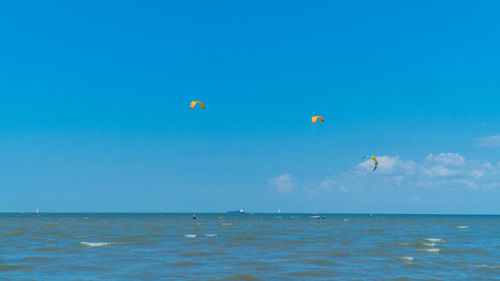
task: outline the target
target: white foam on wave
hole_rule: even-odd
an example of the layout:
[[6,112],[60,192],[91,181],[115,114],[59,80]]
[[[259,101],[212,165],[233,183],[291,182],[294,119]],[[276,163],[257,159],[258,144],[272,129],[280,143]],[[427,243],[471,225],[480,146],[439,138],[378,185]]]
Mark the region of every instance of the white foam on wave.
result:
[[222,223],[223,226],[228,226],[233,225],[233,223]]
[[426,248],[428,249],[423,249],[422,251],[430,253],[439,253],[440,251],[440,249],[438,248]]
[[403,261],[410,262],[414,260],[414,258],[410,256],[405,256],[401,257],[398,257],[398,259]]
[[479,265],[474,266],[478,268],[495,269],[500,269],[500,265],[496,266],[493,266],[484,264],[481,264]]
[[193,239],[197,237],[197,235],[193,234],[185,234],[184,236],[188,238],[189,238]]
[[433,242],[429,243],[422,243],[422,245],[429,247],[435,247],[437,244]]
[[80,242],[80,245],[87,247],[98,247],[109,246],[113,245],[111,243],[101,242]]
[[462,225],[458,225],[457,227],[456,225],[456,228],[461,229],[465,229],[469,227],[469,226]]
[[215,237],[219,235],[217,234],[205,234],[205,236],[210,237]]
[[344,222],[350,221],[347,219],[343,219]]
[[427,239],[423,239],[429,242],[436,243],[445,243],[447,242],[443,239],[437,238],[425,238]]

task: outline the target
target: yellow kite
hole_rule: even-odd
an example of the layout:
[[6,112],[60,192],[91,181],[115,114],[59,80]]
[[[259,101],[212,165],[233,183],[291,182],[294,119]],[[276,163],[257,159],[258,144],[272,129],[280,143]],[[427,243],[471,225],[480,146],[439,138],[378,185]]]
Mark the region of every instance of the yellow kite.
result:
[[198,104],[199,104],[203,110],[204,108],[205,110],[205,107],[203,103],[199,101],[192,101],[190,105],[191,109],[193,109],[193,111],[197,103]]
[[317,120],[320,120],[321,122],[325,122],[324,121],[323,117],[319,116],[313,116],[312,119],[312,123],[315,124],[316,124]]

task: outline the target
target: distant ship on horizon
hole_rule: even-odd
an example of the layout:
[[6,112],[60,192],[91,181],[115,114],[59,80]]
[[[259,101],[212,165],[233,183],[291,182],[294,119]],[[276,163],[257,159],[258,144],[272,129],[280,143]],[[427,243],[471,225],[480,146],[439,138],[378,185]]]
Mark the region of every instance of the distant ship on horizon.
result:
[[243,208],[241,209],[238,211],[239,210],[233,211],[228,211],[228,213],[233,213],[244,214],[245,212],[245,211]]

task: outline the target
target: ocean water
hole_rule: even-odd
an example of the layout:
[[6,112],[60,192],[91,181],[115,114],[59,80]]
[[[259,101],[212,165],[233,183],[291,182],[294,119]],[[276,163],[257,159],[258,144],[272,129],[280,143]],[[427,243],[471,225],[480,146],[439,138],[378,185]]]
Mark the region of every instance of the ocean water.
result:
[[198,214],[198,220],[192,220],[192,214],[0,214],[0,280],[430,280],[500,280],[500,216],[372,215],[326,214],[326,219],[314,219],[311,214]]

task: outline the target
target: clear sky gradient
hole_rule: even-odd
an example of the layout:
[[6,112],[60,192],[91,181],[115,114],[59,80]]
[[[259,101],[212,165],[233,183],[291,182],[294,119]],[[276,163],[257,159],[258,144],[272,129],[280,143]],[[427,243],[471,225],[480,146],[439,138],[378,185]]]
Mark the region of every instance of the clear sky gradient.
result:
[[[0,211],[131,211],[223,211],[242,208],[257,212],[365,212],[424,213],[500,213],[500,130],[500,3],[496,1],[421,1],[413,3],[394,1],[3,1],[0,7]],[[381,167],[373,174],[369,163],[360,159],[368,153],[379,157]],[[193,99],[205,102],[206,110],[191,110],[188,105]],[[314,115],[322,115],[326,122],[313,125],[309,119]]]

